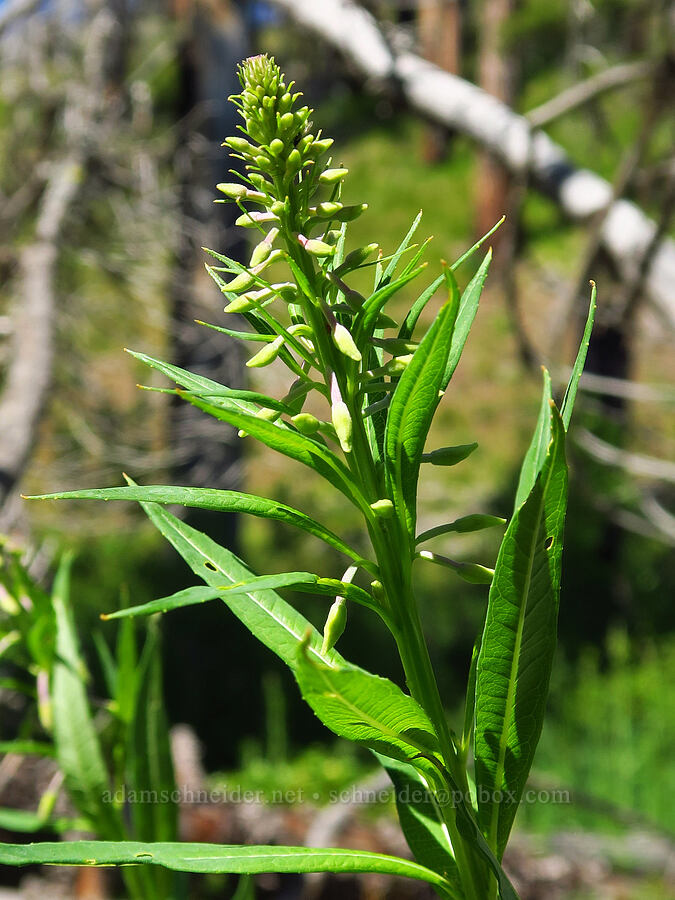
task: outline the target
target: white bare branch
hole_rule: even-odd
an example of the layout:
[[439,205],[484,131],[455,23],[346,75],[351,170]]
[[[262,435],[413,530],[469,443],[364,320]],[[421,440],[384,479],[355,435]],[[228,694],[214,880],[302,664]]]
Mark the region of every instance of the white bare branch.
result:
[[[435,122],[467,135],[493,154],[512,174],[526,174],[533,185],[556,201],[563,212],[573,221],[586,222],[611,205],[602,227],[602,244],[623,277],[630,281],[651,242],[657,226],[640,208],[625,199],[612,202],[612,188],[606,180],[591,171],[576,169],[563,149],[540,130],[534,130],[526,118],[472,84],[435,66],[410,52],[397,52],[390,47],[375,18],[352,0],[272,0],[276,6],[286,11],[296,23],[313,31],[341,52],[367,81],[393,80],[412,109]],[[675,328],[675,241],[665,238],[655,252],[645,282],[645,293],[667,322]]]

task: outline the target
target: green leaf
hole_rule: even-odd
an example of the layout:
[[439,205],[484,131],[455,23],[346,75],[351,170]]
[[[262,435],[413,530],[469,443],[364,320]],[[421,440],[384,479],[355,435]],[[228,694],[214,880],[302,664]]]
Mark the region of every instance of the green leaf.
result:
[[177,592],[171,595],[131,607],[125,607],[110,613],[102,615],[103,620],[124,619],[164,613],[187,606],[196,605],[214,600],[223,596],[223,590],[206,586],[195,586]]
[[199,320],[195,320],[197,325],[198,324],[229,336],[236,339],[257,342],[271,342],[275,337],[274,333],[262,334],[252,331],[238,331]]
[[[168,723],[164,707],[160,650],[157,627],[150,627],[140,663],[138,683],[133,716],[128,734],[126,783],[129,789],[135,791],[137,797],[149,796],[153,798],[152,802],[134,802],[130,804],[131,821],[136,839],[146,841],[172,841],[178,838],[178,814],[177,805],[172,797],[176,787],[170,748]],[[170,880],[166,880],[164,896],[170,896]]]
[[[322,659],[321,652],[322,636],[310,622],[272,590],[267,589],[231,596],[224,595],[223,600],[234,615],[266,646],[280,657],[293,670],[298,663],[298,647],[309,632],[310,638],[307,652],[318,660]],[[245,582],[255,576],[237,556],[205,535],[178,519],[162,507],[152,503],[141,503],[142,507],[153,523],[184,559],[196,575],[212,587],[221,589],[223,585]],[[328,660],[341,660],[336,651],[330,652]]]
[[475,748],[477,789],[480,821],[491,846],[500,858],[505,847],[532,762],[542,726],[556,637],[563,531],[567,494],[567,472],[564,449],[564,426],[556,408],[551,407],[552,437],[542,470],[525,502],[516,512],[506,532],[497,560],[477,667]]
[[135,624],[131,618],[120,623],[117,639],[116,651],[117,663],[117,682],[115,696],[119,718],[128,725],[131,721],[134,713],[138,678],[137,661],[136,630]]
[[552,401],[551,379],[547,370],[542,368],[544,382],[542,397],[539,414],[535,430],[521,468],[514,507],[516,511],[529,495],[544,462],[551,437],[551,420],[550,405]]
[[393,682],[354,666],[341,666],[328,660],[324,661],[309,658],[302,647],[298,654],[298,660],[294,673],[303,697],[323,723],[339,736],[363,745],[386,756],[405,761],[419,753],[434,753],[438,751],[438,742],[432,726],[425,712],[413,698],[406,694]]
[[[51,819],[37,813],[25,810],[2,807],[0,811],[0,828],[8,831],[22,833],[33,833],[46,830],[61,833],[76,830],[88,830],[91,825],[85,820],[79,819],[59,818]],[[0,848],[4,845],[0,844]]]
[[416,515],[416,495],[419,470],[425,442],[439,398],[439,392],[447,360],[457,313],[457,295],[442,307],[403,373],[392,397],[385,434],[385,473],[390,493],[412,539],[414,539]]
[[65,784],[71,798],[80,812],[94,823],[98,833],[107,837],[122,838],[121,823],[111,804],[104,802],[103,796],[109,789],[109,780],[88,702],[85,685],[86,671],[80,655],[69,602],[69,576],[70,558],[65,556],[58,570],[53,589],[53,602],[57,630],[56,659],[52,674],[52,690],[54,733],[57,760],[65,779]]
[[492,251],[489,250],[477,272],[471,280],[462,294],[451,346],[441,386],[442,391],[446,389],[458,364],[476,315],[484,283],[487,277],[492,258]]
[[575,363],[564,397],[561,408],[561,415],[566,431],[569,428],[579,382],[583,371],[589,346],[597,305],[597,290],[595,282],[591,282],[592,286],[589,311],[583,335]]
[[378,281],[377,288],[383,287],[390,282],[400,259],[403,254],[408,247],[420,223],[422,216],[422,211],[421,209],[413,222],[409,230],[392,256],[386,268]]
[[[159,371],[168,378],[185,389],[198,395],[211,393],[226,390],[223,385],[210,379],[192,373],[183,369],[134,351],[126,350],[130,355],[147,365]],[[246,412],[255,415],[259,406],[244,399],[231,398],[231,406],[242,412]]]
[[121,500],[173,504],[217,511],[243,513],[276,520],[295,526],[316,537],[370,570],[374,567],[339,537],[327,528],[302,512],[285,504],[266,498],[240,492],[203,488],[158,485],[134,486],[61,492],[35,496],[29,499],[70,499]]
[[52,744],[46,742],[30,740],[14,739],[16,740],[0,741],[0,753],[5,754],[28,755],[32,755],[44,757],[55,757],[55,750]]
[[500,220],[484,235],[470,248],[455,261],[450,267],[451,271],[455,272],[458,268],[474,254],[493,233],[499,229],[507,217],[503,215]]
[[426,263],[402,275],[393,282],[387,283],[376,291],[369,297],[355,316],[352,332],[357,346],[363,346],[368,338],[370,338],[381,311],[384,306],[403,286],[411,281],[426,269]]
[[376,753],[376,756],[391,778],[394,787],[396,805],[401,828],[414,857],[423,865],[444,876],[454,889],[449,891],[448,896],[458,898],[462,897],[458,871],[448,833],[434,793],[422,776],[411,764],[386,757]]
[[395,857],[370,852],[336,848],[317,849],[302,847],[258,846],[252,845],[243,846],[184,843],[153,843],[88,841],[30,844],[0,844],[0,864],[19,866],[35,864],[84,865],[159,865],[176,871],[200,873],[225,873],[240,874],[328,872],[347,873],[370,872],[402,876],[424,881],[439,887],[446,887],[446,882],[440,875],[416,863]]
[[445,280],[444,274],[441,274],[426,288],[414,303],[410,309],[399,330],[398,337],[403,340],[410,340],[412,336],[418,320],[422,312],[428,303]]
[[240,413],[233,410],[219,409],[187,394],[186,399],[205,412],[245,432],[270,448],[312,469],[337,488],[358,508],[365,510],[369,505],[354,482],[348,468],[329,450],[323,445],[295,431],[280,429],[275,425],[253,415]]

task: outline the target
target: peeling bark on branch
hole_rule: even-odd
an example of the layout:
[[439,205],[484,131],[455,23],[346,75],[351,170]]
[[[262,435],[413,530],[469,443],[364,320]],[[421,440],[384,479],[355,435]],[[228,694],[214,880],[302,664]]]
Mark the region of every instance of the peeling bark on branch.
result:
[[[630,279],[652,240],[657,225],[637,206],[627,200],[612,201],[612,189],[608,182],[592,171],[576,169],[562,148],[541,131],[533,131],[528,120],[469,82],[441,70],[411,52],[398,53],[391,48],[375,19],[365,10],[350,0],[272,0],[276,6],[286,11],[296,23],[313,31],[341,51],[365,78],[365,84],[393,82],[413,110],[438,123],[463,133],[488,150],[513,174],[526,173],[531,184],[554,200],[572,221],[586,222],[611,204],[602,229],[602,243],[622,277]],[[675,297],[671,286],[675,283],[675,241],[666,239],[654,255],[645,285],[646,294],[665,320],[675,327]]]

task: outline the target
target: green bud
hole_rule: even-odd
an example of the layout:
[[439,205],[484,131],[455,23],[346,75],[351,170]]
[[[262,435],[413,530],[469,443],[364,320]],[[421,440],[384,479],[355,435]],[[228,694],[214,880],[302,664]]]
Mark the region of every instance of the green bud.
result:
[[276,216],[280,216],[286,210],[286,205],[284,201],[277,200],[272,203],[270,207],[270,211]]
[[317,157],[327,151],[333,145],[334,141],[331,137],[326,139],[314,140],[311,145],[311,156]]
[[301,413],[292,417],[291,421],[294,425],[302,434],[309,435],[316,433],[320,426],[320,422],[316,417],[309,413]]
[[241,199],[245,197],[247,193],[247,189],[245,185],[238,183],[217,183],[216,188],[228,197],[233,200]]
[[249,266],[254,267],[268,260],[272,252],[272,244],[279,232],[277,228],[272,228],[264,240],[255,247],[252,253]]
[[287,112],[279,116],[278,122],[279,128],[283,131],[289,131],[295,127],[295,116],[292,112]]
[[349,170],[345,168],[334,168],[332,169],[327,169],[319,176],[319,182],[323,184],[327,184],[331,185],[339,182],[347,175]]
[[246,362],[246,366],[252,368],[263,367],[271,363],[278,355],[284,342],[284,336],[280,335],[268,344],[267,344],[257,353]]
[[332,271],[335,276],[339,277],[359,267],[374,253],[378,250],[379,245],[376,243],[372,243],[350,252],[339,266]]
[[289,153],[286,164],[286,175],[293,175],[301,169],[302,165],[302,158],[300,153],[297,148],[293,148],[293,150]]
[[304,248],[308,253],[319,258],[331,256],[335,253],[337,247],[329,245],[323,241],[316,239],[305,239]]
[[271,223],[278,223],[279,219],[271,212],[248,212],[238,217],[235,221],[235,225],[252,228],[256,227],[260,224]]
[[370,504],[370,507],[378,518],[386,518],[391,517],[394,513],[394,506],[391,500],[385,498],[376,501]]
[[336,202],[323,202],[318,205],[317,210],[318,214],[324,217],[333,218],[343,209],[343,204]]
[[244,291],[254,284],[255,280],[253,276],[248,272],[243,272],[238,275],[230,282],[225,286],[225,290],[233,292]]
[[370,586],[372,595],[378,602],[382,603],[385,599],[385,594],[384,589],[382,583],[378,580],[372,581]]
[[269,147],[270,152],[275,156],[278,157],[283,153],[285,146],[283,141],[278,138],[275,138],[270,142]]
[[346,453],[352,452],[352,432],[353,426],[351,417],[348,409],[343,400],[332,403],[331,414],[332,422],[336,432],[342,450]]
[[338,349],[346,356],[360,363],[362,358],[361,354],[356,345],[350,332],[344,325],[337,323],[332,331],[333,340]]
[[469,456],[478,446],[478,442],[469,444],[452,446],[438,449],[422,455],[422,461],[426,462],[439,466],[450,466],[458,464]]
[[245,139],[235,136],[227,138],[223,143],[223,146],[227,146],[236,152],[246,154],[253,157],[257,152],[257,148]]
[[347,619],[347,614],[346,601],[344,597],[336,597],[336,598],[330,609],[323,631],[323,641],[321,651],[321,655],[326,655],[334,646],[345,630]]
[[224,309],[224,313],[240,313],[247,312],[255,308],[255,307],[247,295],[243,295],[230,302]]

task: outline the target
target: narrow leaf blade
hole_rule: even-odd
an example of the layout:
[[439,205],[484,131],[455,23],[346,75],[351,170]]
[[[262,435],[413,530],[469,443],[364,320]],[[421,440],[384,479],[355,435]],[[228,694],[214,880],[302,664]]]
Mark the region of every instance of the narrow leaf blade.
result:
[[38,864],[79,865],[159,865],[176,871],[202,873],[258,874],[263,873],[356,872],[371,872],[409,877],[442,887],[446,884],[442,876],[416,863],[395,857],[370,852],[336,848],[317,849],[302,847],[259,846],[251,845],[244,846],[184,843],[154,843],[90,841],[74,841],[58,843],[21,844],[0,844],[0,864],[19,866]]
[[542,726],[556,637],[563,532],[567,495],[567,472],[564,449],[564,427],[557,410],[551,410],[553,435],[543,467],[528,497],[511,520],[500,550],[490,593],[486,620],[477,666],[475,745],[477,786],[480,820],[491,846],[501,858],[529,772]]

